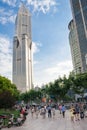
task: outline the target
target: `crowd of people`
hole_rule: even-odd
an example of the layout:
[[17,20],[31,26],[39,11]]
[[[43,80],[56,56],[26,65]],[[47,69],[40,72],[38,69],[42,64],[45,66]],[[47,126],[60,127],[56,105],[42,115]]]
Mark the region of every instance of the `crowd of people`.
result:
[[[51,104],[46,104],[42,106],[40,105],[34,105],[26,107],[21,107],[20,110],[20,118],[24,118],[22,119],[26,118],[26,114],[29,114],[27,113],[31,114],[32,119],[33,118],[37,118],[36,119],[40,117],[41,115],[42,119],[44,119],[47,117],[50,118],[55,118],[55,114],[57,116],[56,110],[58,110],[61,117],[64,118],[66,117],[66,113],[65,115],[67,108],[65,103],[65,105],[63,104],[56,104],[56,107],[54,104],[54,106]],[[87,104],[81,103],[70,103],[69,106],[68,110],[70,113],[71,120],[72,122],[82,120],[80,119],[84,119],[85,115],[85,111],[87,110]]]
[[[54,106],[49,105],[45,105],[43,106],[32,106],[30,107],[30,111],[32,118],[34,117],[38,118],[39,116],[40,115],[41,115],[43,119],[47,117],[50,118],[55,118],[56,111],[55,113],[56,109]],[[72,122],[77,121],[78,121],[82,119],[84,119],[85,115],[85,111],[87,110],[86,105],[85,107],[84,103],[76,103],[72,104],[71,102],[70,107],[69,109],[68,109],[70,113],[71,121],[74,121]],[[66,116],[65,115],[67,108],[64,104],[59,104],[57,108],[62,117],[65,118]]]
[[[87,112],[87,103],[70,103],[68,109],[67,108],[66,103],[65,105],[63,104],[59,104],[53,105],[50,103],[51,104],[46,104],[42,106],[43,105],[22,105],[24,106],[19,105],[15,108],[18,109],[20,111],[20,115],[19,117],[15,119],[14,116],[14,115],[13,113],[9,119],[8,126],[8,127],[15,126],[13,125],[17,126],[21,126],[24,122],[26,120],[28,113],[30,117],[31,115],[32,120],[34,118],[39,119],[37,118],[42,117],[42,119],[48,118],[52,118],[55,119],[55,117],[66,118],[66,113],[67,109],[72,122],[80,121],[81,120],[85,118],[85,112]],[[2,127],[1,124],[0,127]],[[87,115],[86,116],[87,118]]]
[[32,117],[33,117],[35,114],[37,119],[40,113],[41,117],[42,115],[42,118],[45,118],[46,117],[46,113],[48,113],[48,118],[54,117],[55,115],[55,108],[50,106],[51,105],[46,106],[47,105],[42,106],[41,107],[39,106],[32,106],[30,109]]
[[[32,119],[35,114],[37,119],[39,114],[41,115],[43,119],[46,118],[46,114],[48,118],[55,118],[55,116],[56,112],[55,114],[56,107],[54,106],[48,105],[46,105],[42,106],[33,106],[30,108]],[[64,104],[63,105],[59,104],[61,105],[58,105],[57,109],[61,112],[59,113],[62,114],[63,118],[65,118],[65,114],[66,108]]]
[[87,106],[83,103],[75,103],[77,104],[72,104],[70,109],[71,121],[74,121],[72,122],[77,121],[81,121],[79,120],[84,119],[85,115],[86,117],[85,113],[87,109]]

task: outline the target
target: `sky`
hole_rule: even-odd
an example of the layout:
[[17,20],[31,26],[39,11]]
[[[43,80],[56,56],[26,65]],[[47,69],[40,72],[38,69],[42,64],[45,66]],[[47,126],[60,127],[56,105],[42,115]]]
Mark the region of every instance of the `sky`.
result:
[[68,76],[69,74],[73,69],[72,63],[71,52],[69,42],[69,34],[68,25],[72,18],[71,6],[70,5],[70,0],[0,0],[0,75],[6,77],[12,81],[12,65],[13,45],[13,38],[15,34],[15,19],[22,2],[24,3],[31,13],[32,17],[31,18],[32,32],[32,36],[33,56],[33,82],[34,86],[41,86],[47,83],[52,82],[60,77],[63,77],[64,75]]

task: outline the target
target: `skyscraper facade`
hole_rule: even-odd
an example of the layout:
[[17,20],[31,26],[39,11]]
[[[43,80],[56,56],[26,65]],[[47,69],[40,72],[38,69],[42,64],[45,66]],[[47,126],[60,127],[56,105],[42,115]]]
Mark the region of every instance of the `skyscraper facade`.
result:
[[13,39],[13,82],[21,92],[25,92],[30,90],[32,87],[32,46],[31,29],[31,15],[27,8],[22,4],[20,8],[19,9],[16,19],[15,24],[15,35]]
[[76,33],[76,30],[74,25],[74,21],[72,20],[71,20],[68,26],[68,27],[70,31],[69,36],[69,40],[71,51],[72,59],[74,72],[77,74],[78,73],[80,73],[81,69],[81,57],[79,47],[78,41]]
[[86,59],[87,55],[87,0],[70,0],[71,6],[72,11],[73,19],[69,24],[69,28],[70,32],[69,34],[69,38],[71,49],[71,51],[73,63],[75,73],[83,73],[87,71],[87,57]]

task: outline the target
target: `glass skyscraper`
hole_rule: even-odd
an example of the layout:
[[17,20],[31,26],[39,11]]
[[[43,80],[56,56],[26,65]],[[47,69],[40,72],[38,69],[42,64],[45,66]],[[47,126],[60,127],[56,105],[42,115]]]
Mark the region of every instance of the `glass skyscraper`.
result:
[[83,73],[87,71],[87,0],[70,0],[71,6],[72,11],[73,19],[69,24],[69,28],[70,32],[69,34],[69,38],[71,49],[71,51],[73,63],[75,73]]
[[81,71],[81,59],[80,52],[79,48],[78,41],[76,33],[76,30],[74,25],[74,21],[72,20],[71,20],[68,26],[68,27],[70,31],[69,36],[69,40],[71,51],[72,59],[74,72],[76,73],[80,73]]
[[21,92],[25,92],[31,89],[32,87],[32,46],[31,29],[31,15],[27,8],[22,4],[20,8],[19,9],[16,19],[15,24],[15,35],[13,39],[13,82]]

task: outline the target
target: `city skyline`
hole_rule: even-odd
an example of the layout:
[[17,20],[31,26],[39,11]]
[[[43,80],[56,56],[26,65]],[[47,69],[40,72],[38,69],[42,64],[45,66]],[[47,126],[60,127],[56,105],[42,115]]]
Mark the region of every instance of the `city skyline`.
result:
[[[72,65],[70,49],[68,36],[69,32],[68,28],[68,24],[72,18],[70,3],[70,1],[65,0],[44,0],[40,1],[36,0],[34,1],[30,0],[24,0],[24,4],[27,6],[30,11],[32,15],[32,32],[33,50],[33,54],[34,58],[33,63],[33,81],[35,86],[37,85],[41,85],[47,83],[56,79],[60,76],[68,75],[72,70]],[[0,18],[0,26],[1,24],[0,31],[0,75],[8,77],[10,79],[12,79],[12,39],[14,35],[14,24],[18,9],[21,3],[17,2],[17,0],[13,1],[11,0],[7,1],[1,0],[0,3],[0,13],[1,11]]]

